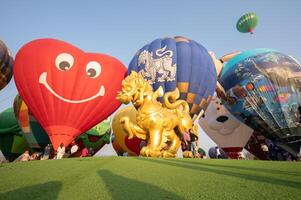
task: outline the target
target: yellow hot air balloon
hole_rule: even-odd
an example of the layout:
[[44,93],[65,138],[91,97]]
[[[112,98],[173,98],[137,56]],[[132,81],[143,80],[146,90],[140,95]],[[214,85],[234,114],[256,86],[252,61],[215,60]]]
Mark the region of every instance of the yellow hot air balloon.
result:
[[133,106],[129,106],[125,108],[118,111],[114,117],[112,122],[112,126],[113,132],[115,136],[115,140],[119,145],[124,152],[128,152],[128,155],[133,156],[139,156],[141,148],[141,142],[143,142],[144,141],[136,137],[129,139],[127,134],[123,128],[121,122],[120,124],[120,119],[123,117],[128,116],[133,123],[136,123],[136,116],[137,112],[135,108]]

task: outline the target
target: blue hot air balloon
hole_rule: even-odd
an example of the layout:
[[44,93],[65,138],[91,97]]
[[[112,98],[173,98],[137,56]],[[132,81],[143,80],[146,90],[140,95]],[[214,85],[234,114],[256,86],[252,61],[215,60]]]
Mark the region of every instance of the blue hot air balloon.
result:
[[129,64],[128,73],[135,71],[140,73],[146,79],[150,82],[155,90],[162,86],[165,92],[172,91],[177,87],[180,92],[180,98],[187,101],[190,107],[190,112],[191,116],[199,114],[201,110],[205,110],[213,95],[216,85],[216,72],[214,64],[207,50],[200,44],[192,40],[182,37],[171,37],[169,38],[157,39],[146,45],[138,51]]
[[299,151],[301,142],[301,67],[298,61],[292,57],[274,50],[268,49],[253,49],[241,53],[230,60],[223,69],[219,81],[223,87],[225,94],[221,97],[226,104],[230,112],[240,120],[252,128],[292,153],[296,155]]

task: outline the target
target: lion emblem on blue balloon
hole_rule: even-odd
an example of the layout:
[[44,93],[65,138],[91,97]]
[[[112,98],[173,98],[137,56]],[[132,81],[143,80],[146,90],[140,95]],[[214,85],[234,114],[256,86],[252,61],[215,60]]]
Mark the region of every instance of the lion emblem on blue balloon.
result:
[[143,77],[147,79],[150,84],[152,84],[158,81],[159,82],[163,82],[168,81],[166,82],[175,81],[176,79],[176,63],[173,63],[173,51],[169,50],[166,50],[167,46],[163,46],[165,47],[156,50],[155,52],[156,58],[153,57],[153,52],[150,52],[146,50],[143,50],[140,54],[138,58],[138,64],[139,66],[144,65],[144,69],[140,70],[139,72]]

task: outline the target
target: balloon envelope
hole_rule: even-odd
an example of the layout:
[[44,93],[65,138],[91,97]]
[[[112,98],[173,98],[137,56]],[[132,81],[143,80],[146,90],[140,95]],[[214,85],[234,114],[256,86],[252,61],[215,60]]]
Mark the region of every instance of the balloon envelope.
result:
[[174,37],[170,38],[157,39],[146,45],[139,50],[133,58],[128,67],[128,75],[133,71],[139,72],[146,79],[150,82],[155,90],[162,86],[165,92],[172,91],[177,87],[181,94],[180,98],[187,101],[190,107],[190,115],[198,114],[202,109],[205,110],[213,95],[216,83],[216,72],[214,64],[207,50],[200,44],[192,40],[182,37]]
[[18,123],[22,130],[22,132],[25,137],[26,141],[31,149],[34,150],[40,150],[38,151],[44,150],[44,149],[50,142],[48,135],[39,123],[28,109],[27,105],[25,103],[19,95],[18,94],[15,98],[14,102],[14,106],[13,106],[16,119],[17,119]]
[[77,157],[81,155],[81,150],[86,147],[88,149],[93,150],[92,156],[100,150],[105,144],[109,144],[110,142],[110,134],[111,130],[110,125],[110,118],[107,118],[109,119],[104,120],[100,123],[89,130],[85,133],[79,136],[76,142],[78,144],[79,148],[78,153],[77,153],[72,157]]
[[122,156],[125,151],[123,150],[117,141],[118,140],[113,139],[115,140],[112,140],[112,145],[114,149],[118,156]]
[[201,127],[210,138],[231,157],[231,155],[238,155],[238,152],[241,152],[244,147],[253,133],[253,129],[250,128],[243,123],[236,119],[225,107],[220,100],[215,94],[205,113],[204,117],[200,118],[199,123]]
[[295,153],[299,152],[301,141],[301,100],[300,96],[301,86],[301,66],[295,59],[285,54],[269,49],[254,49],[243,52],[232,59],[225,65],[219,80],[227,94],[222,97],[230,112],[241,121],[266,137],[271,139],[278,144],[283,145],[290,151]]
[[0,149],[7,160],[12,161],[18,157],[20,155],[26,150],[28,149],[28,146],[19,126],[16,119],[15,118],[14,113],[12,108],[9,108],[0,113]]
[[240,18],[237,22],[236,27],[239,32],[244,33],[249,33],[247,32],[253,33],[253,31],[257,25],[258,21],[258,16],[254,13],[247,13],[241,17]]
[[136,123],[136,117],[137,113],[136,109],[132,106],[128,106],[118,111],[115,115],[112,122],[112,127],[114,135],[115,135],[114,142],[117,149],[117,153],[121,152],[119,148],[119,145],[123,151],[124,152],[128,152],[129,155],[133,156],[137,156],[140,154],[142,140],[136,137],[129,139],[127,134],[122,126],[121,122],[120,124],[120,119],[125,116],[128,116],[133,123]]
[[0,40],[0,64],[1,62],[0,69],[0,90],[2,89],[8,84],[12,77],[13,58],[10,54],[9,50],[8,49],[4,43],[4,42]]
[[121,83],[126,73],[126,67],[117,59],[107,55],[95,53],[87,53],[72,45],[65,42],[53,39],[39,39],[28,43],[21,48],[17,53],[14,67],[14,76],[17,88],[21,96],[30,110],[48,134],[55,150],[62,143],[67,146],[78,136],[109,116],[120,106],[120,102],[116,100],[116,94],[121,88]]

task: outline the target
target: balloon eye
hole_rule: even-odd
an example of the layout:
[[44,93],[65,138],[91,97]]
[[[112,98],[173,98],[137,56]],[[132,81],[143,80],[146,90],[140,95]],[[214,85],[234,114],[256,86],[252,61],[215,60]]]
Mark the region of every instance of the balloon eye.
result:
[[88,63],[86,67],[86,72],[87,76],[89,76],[91,78],[95,78],[99,76],[101,72],[101,66],[98,62],[94,61],[92,61]]
[[62,71],[66,71],[70,69],[73,66],[74,60],[73,56],[67,53],[63,53],[59,54],[56,58],[55,63],[57,68]]

